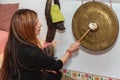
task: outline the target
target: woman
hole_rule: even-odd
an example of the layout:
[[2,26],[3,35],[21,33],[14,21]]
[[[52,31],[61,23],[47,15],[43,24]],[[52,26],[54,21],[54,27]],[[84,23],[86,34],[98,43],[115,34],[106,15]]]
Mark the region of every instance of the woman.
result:
[[[15,12],[11,20],[9,35],[7,43],[5,49],[4,54],[4,58],[2,66],[0,72],[0,79],[3,80],[45,80],[46,76],[47,78],[47,80],[60,80],[61,77],[59,71],[63,66],[72,54],[74,51],[78,50],[80,43],[78,42],[73,43],[62,57],[56,61],[53,57],[48,57],[44,52],[37,37],[38,34],[40,33],[41,27],[42,26],[38,19],[38,16],[36,12],[32,10],[28,9],[19,9],[19,10]],[[48,74],[48,75],[43,73],[47,72]]]

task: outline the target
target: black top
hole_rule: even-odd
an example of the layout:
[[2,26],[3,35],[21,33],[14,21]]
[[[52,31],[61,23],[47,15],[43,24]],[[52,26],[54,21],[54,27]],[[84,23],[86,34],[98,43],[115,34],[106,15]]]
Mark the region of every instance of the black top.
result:
[[48,56],[44,54],[43,50],[38,47],[34,46],[26,45],[20,45],[20,47],[18,49],[18,57],[17,55],[18,59],[18,65],[20,70],[21,78],[20,80],[42,80],[41,78],[44,76],[41,76],[41,70],[44,69],[50,70],[54,70],[58,72],[57,74],[49,73],[48,74],[48,79],[46,80],[58,80],[60,79],[57,79],[61,77],[61,73],[59,71],[63,66],[63,62],[60,60],[55,60],[54,57],[48,57]]

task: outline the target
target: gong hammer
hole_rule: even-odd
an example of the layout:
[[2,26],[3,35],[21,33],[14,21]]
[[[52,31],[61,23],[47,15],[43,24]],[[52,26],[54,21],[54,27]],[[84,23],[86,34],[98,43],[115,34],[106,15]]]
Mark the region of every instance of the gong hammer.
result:
[[78,41],[81,42],[84,38],[90,31],[91,30],[96,30],[97,28],[97,24],[95,23],[90,22],[88,26],[89,28],[82,36]]

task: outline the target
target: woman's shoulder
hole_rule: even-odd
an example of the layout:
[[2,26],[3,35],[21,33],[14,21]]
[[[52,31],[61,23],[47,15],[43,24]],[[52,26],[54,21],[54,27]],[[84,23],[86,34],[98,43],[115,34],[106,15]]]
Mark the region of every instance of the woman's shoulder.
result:
[[39,46],[30,45],[24,44],[26,45],[20,45],[19,47],[19,51],[22,52],[28,52],[26,53],[30,52],[30,53],[34,51],[34,53],[37,52],[43,52],[41,48],[37,47]]
[[20,43],[19,48],[40,48],[34,45],[25,44],[21,44]]

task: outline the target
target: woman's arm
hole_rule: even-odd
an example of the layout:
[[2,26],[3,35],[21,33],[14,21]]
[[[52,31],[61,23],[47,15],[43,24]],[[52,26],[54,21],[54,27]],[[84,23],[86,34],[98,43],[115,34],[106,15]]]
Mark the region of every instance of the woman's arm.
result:
[[63,64],[63,66],[72,55],[73,53],[74,52],[79,49],[80,44],[77,40],[75,43],[71,44],[69,48],[68,48],[66,52],[60,59],[61,61],[62,59]]
[[50,70],[58,70],[62,68],[63,66],[63,62],[61,60],[57,60],[57,61],[53,58],[55,57],[48,57],[43,51],[43,50],[37,47],[33,46],[25,45],[26,46],[22,46],[19,48],[18,59],[21,64],[29,68],[40,69],[46,68]]
[[19,62],[23,65],[29,68],[41,69],[46,68],[49,70],[56,70],[54,71],[60,70],[70,57],[73,53],[74,52],[77,50],[78,50],[80,43],[76,41],[76,42],[72,44],[66,52],[60,59],[56,61],[54,58],[55,57],[49,57],[43,53],[45,52],[41,51],[43,50],[39,48],[38,47],[26,45],[19,47],[18,58]]

